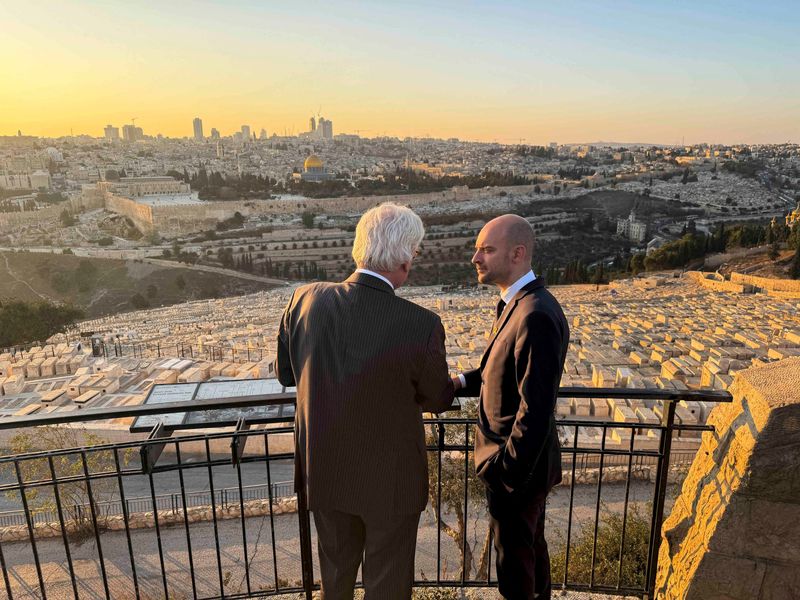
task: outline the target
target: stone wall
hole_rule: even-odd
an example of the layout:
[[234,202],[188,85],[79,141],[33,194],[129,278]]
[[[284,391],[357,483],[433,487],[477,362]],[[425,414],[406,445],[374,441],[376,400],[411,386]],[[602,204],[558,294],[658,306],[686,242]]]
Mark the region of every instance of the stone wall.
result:
[[152,232],[154,225],[153,209],[148,205],[139,203],[130,199],[110,193],[106,193],[105,204],[106,209],[117,213],[126,216],[131,219],[139,230],[145,233]]
[[689,271],[685,273],[685,277],[693,281],[702,287],[714,291],[726,293],[753,293],[753,286],[748,284],[736,283],[722,279],[720,275],[713,273],[709,274],[695,271]]
[[748,284],[761,289],[771,291],[789,292],[800,293],[800,280],[780,279],[761,277],[733,272],[731,275],[731,281],[735,283]]
[[58,220],[66,205],[59,204],[48,206],[36,211],[19,212],[9,213],[0,213],[0,232],[7,232],[23,226],[49,221],[54,221]]
[[153,227],[162,234],[169,235],[202,230],[214,229],[218,221],[231,217],[236,211],[245,216],[280,214],[298,214],[306,210],[321,214],[346,214],[359,215],[372,207],[385,202],[392,202],[413,207],[424,205],[449,204],[495,197],[501,194],[527,194],[533,191],[533,185],[469,189],[463,186],[444,191],[418,194],[312,199],[302,201],[258,200],[220,202],[203,202],[191,205],[167,206],[153,206],[151,211]]
[[[181,525],[185,523],[209,522],[214,519],[214,510],[211,505],[188,507],[185,518],[183,508],[157,511],[159,527]],[[28,527],[24,525],[0,527],[0,542],[5,543],[28,540],[30,536]],[[243,502],[245,518],[270,515],[270,502],[267,498]],[[149,511],[129,514],[128,529],[155,528],[155,512]],[[39,522],[34,525],[34,539],[62,537],[61,524],[57,522]],[[98,515],[98,530],[103,531],[125,531],[126,525],[123,515]],[[94,533],[90,520],[80,521],[67,519],[65,523],[67,537],[81,537]],[[277,498],[272,500],[272,515],[278,515],[297,512],[297,497],[293,496],[286,498]],[[232,503],[226,506],[216,506],[216,518],[220,520],[240,518],[241,508],[238,503]]]
[[731,388],[735,402],[715,407],[707,422],[716,429],[703,434],[701,446],[684,482],[681,493],[663,527],[655,597],[667,600],[734,600],[800,598],[800,358],[789,358],[782,361],[739,372]]

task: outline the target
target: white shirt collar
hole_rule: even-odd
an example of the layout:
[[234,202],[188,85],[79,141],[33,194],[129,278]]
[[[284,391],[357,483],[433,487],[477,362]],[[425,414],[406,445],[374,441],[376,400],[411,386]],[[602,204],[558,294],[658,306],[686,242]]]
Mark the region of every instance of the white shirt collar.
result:
[[532,269],[516,281],[501,295],[501,298],[507,305],[514,297],[522,288],[536,279],[536,276]]
[[361,268],[357,268],[355,272],[369,275],[380,279],[389,285],[393,291],[395,289],[392,283],[385,277],[373,271],[367,269]]

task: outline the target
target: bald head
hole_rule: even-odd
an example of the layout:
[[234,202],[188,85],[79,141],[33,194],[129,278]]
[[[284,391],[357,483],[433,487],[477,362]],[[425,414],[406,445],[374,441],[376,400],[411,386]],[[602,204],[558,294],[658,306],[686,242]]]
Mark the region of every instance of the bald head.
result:
[[530,270],[534,243],[533,229],[526,219],[514,214],[506,214],[491,220],[482,229],[476,242],[476,251],[472,259],[478,273],[478,278],[481,283],[493,283],[504,289]]
[[525,249],[525,257],[529,262],[532,258],[534,242],[534,235],[533,230],[529,222],[521,216],[513,214],[506,214],[495,218],[488,222],[484,229],[491,227],[496,230],[499,236],[505,240],[510,250],[517,246],[523,246]]

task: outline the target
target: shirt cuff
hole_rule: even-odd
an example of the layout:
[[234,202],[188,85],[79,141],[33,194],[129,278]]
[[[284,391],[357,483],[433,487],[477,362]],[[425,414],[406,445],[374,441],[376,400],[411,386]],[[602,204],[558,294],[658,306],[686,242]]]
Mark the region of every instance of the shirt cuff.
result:
[[462,390],[464,387],[465,389],[467,385],[465,377],[463,374],[459,373],[458,376],[461,386]]

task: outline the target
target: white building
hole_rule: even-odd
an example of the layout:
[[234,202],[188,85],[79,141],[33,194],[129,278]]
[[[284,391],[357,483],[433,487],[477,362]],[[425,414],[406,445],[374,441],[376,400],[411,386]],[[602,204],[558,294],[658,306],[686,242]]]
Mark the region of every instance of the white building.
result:
[[645,241],[647,234],[647,225],[645,222],[638,220],[635,209],[632,209],[628,219],[618,219],[617,224],[617,234],[627,237],[629,240],[641,243]]

